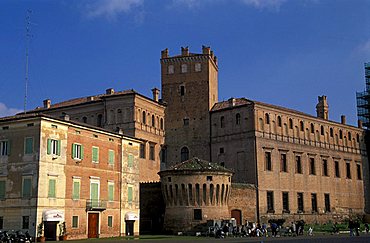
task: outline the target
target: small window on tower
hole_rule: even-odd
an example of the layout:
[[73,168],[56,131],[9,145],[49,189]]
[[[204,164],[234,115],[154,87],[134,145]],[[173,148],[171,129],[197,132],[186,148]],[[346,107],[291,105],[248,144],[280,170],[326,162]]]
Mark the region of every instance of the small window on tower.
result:
[[185,87],[186,86],[182,85],[180,87],[180,95],[183,96],[184,96],[185,92]]
[[181,67],[181,73],[187,73],[187,64],[182,64]]
[[174,66],[173,65],[169,65],[168,68],[168,74],[173,74],[174,72]]
[[184,118],[183,120],[183,124],[184,126],[188,126],[189,124],[189,118]]
[[196,63],[195,66],[195,72],[200,72],[201,70],[201,63]]

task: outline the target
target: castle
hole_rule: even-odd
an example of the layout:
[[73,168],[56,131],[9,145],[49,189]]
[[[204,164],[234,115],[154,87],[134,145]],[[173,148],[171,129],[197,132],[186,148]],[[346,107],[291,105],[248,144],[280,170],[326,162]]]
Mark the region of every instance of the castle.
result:
[[[369,185],[368,162],[361,124],[357,127],[347,125],[343,115],[340,123],[329,120],[329,108],[326,96],[319,96],[316,108],[317,117],[290,109],[243,98],[231,98],[226,101],[218,101],[218,65],[217,58],[209,47],[203,46],[201,53],[191,53],[187,47],[181,49],[181,55],[170,56],[167,48],[161,52],[161,91],[154,87],[152,99],[132,90],[117,92],[108,88],[104,94],[75,99],[53,104],[50,99],[45,100],[43,106],[22,115],[0,119],[0,160],[3,166],[0,178],[0,225],[5,229],[19,226],[19,219],[34,233],[38,224],[45,221],[49,237],[56,235],[57,223],[65,220],[70,235],[75,238],[138,234],[140,216],[146,209],[139,195],[139,183],[158,182],[160,178],[158,173],[168,175],[166,171],[181,162],[190,161],[195,157],[232,170],[230,194],[221,209],[240,224],[248,220],[265,222],[271,218],[302,219],[313,222],[335,221],[353,215],[362,215],[369,200],[364,197]],[[198,198],[211,190],[206,173],[203,179],[189,177],[187,182],[161,181],[167,186],[166,207],[166,213],[175,218],[181,218],[181,212],[172,209],[182,206],[188,206],[187,212],[193,212],[192,225],[212,218],[221,204],[210,206],[209,201]],[[175,195],[194,196],[194,204],[180,205],[181,199]],[[53,209],[58,210],[64,219],[51,219],[44,214]],[[10,171],[27,180],[18,186],[9,186],[14,184]],[[11,213],[7,209],[13,203],[19,208]],[[196,186],[198,180],[204,180],[205,187]],[[190,189],[184,184],[195,184]],[[31,160],[33,167],[25,166]],[[28,196],[24,199],[24,189]]]

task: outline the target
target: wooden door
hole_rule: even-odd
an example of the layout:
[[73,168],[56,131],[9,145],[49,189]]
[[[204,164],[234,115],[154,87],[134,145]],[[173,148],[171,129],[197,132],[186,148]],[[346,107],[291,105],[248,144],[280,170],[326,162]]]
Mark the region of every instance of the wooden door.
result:
[[241,223],[241,211],[236,209],[234,210],[232,210],[231,213],[231,217],[234,218],[235,218],[237,225],[241,225],[242,221]]
[[49,221],[45,221],[44,224],[44,235],[46,239],[46,240],[50,241],[54,241],[56,240],[56,236],[57,224],[59,222]]
[[98,238],[99,220],[99,214],[97,213],[89,213],[88,216],[88,238]]
[[136,221],[132,220],[127,220],[125,221],[126,225],[126,235],[129,236],[133,236],[134,234],[134,222]]

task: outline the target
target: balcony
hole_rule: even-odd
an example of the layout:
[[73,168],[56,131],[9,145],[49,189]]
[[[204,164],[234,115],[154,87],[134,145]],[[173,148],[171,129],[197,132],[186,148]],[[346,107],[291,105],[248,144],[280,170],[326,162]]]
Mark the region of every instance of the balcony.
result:
[[107,201],[103,200],[97,200],[89,199],[87,200],[86,201],[86,211],[102,211],[106,210],[107,205]]

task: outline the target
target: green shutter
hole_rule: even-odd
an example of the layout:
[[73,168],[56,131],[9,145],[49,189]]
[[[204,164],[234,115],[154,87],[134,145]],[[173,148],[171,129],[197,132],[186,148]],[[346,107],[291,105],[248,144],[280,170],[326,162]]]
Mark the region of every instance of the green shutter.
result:
[[74,144],[72,144],[72,158],[76,158],[76,145]]
[[128,187],[128,202],[131,203],[132,203],[133,197],[133,188],[132,187]]
[[57,155],[60,156],[61,152],[61,140],[57,140]]
[[108,199],[109,201],[113,201],[114,199],[114,185],[112,184],[108,184]]
[[56,186],[56,180],[54,179],[49,179],[49,186],[48,197],[51,198],[55,198],[56,196],[55,192]]
[[73,184],[73,199],[79,199],[80,197],[80,182],[78,181],[74,181]]
[[112,227],[113,225],[112,226],[112,221],[113,217],[112,216],[108,216],[108,227]]
[[26,138],[25,141],[25,154],[32,154],[33,152],[33,138],[29,137],[30,138]]
[[72,228],[77,228],[78,226],[78,216],[72,216]]
[[47,139],[47,154],[51,154],[51,142],[52,140],[51,139]]
[[22,196],[23,197],[27,197],[25,198],[31,197],[31,178],[24,178],[23,181]]
[[114,164],[114,151],[113,150],[109,150],[109,162],[108,160],[109,164]]
[[5,199],[5,193],[6,189],[5,185],[5,181],[0,181],[0,199]]
[[99,149],[96,147],[92,147],[92,161],[94,162],[98,162],[99,160]]
[[81,147],[81,158],[79,159],[83,159],[84,157],[84,149],[83,145],[79,146]]
[[129,154],[128,157],[128,167],[132,167],[133,165],[133,160],[134,158],[132,154]]

